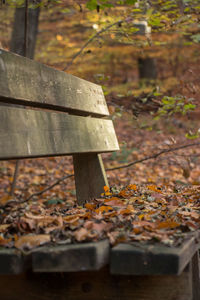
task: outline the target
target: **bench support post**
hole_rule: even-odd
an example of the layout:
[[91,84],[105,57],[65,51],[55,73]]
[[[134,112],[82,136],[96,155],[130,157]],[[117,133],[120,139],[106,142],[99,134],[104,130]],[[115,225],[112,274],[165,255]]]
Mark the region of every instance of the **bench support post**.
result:
[[89,200],[100,196],[103,191],[103,187],[108,184],[105,171],[102,160],[101,155],[96,153],[87,153],[85,154],[77,154],[73,155],[74,168],[75,178],[76,192],[77,200],[80,205]]
[[200,298],[200,268],[199,255],[199,251],[197,251],[194,255],[191,262],[192,268],[192,281],[193,299],[191,300],[199,300]]

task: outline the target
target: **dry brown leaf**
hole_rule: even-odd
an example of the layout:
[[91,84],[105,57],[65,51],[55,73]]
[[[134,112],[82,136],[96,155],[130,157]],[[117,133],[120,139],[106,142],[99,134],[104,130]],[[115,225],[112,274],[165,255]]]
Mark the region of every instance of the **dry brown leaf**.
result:
[[26,249],[29,250],[41,245],[42,245],[51,241],[50,235],[46,234],[41,234],[39,235],[27,235],[19,237],[20,238],[16,241],[15,242],[15,247],[22,250]]
[[12,225],[10,224],[1,224],[0,227],[0,233],[3,233],[7,231],[7,229]]
[[105,201],[105,205],[108,205],[116,207],[121,207],[119,208],[124,207],[125,209],[126,205],[123,201],[122,201],[118,199],[113,199],[114,197],[110,199],[107,199],[107,201]]
[[74,232],[74,237],[75,237],[77,241],[82,241],[86,239],[88,235],[88,233],[89,233],[87,229],[83,228],[81,228],[77,230]]
[[9,200],[11,200],[13,197],[9,195],[6,195],[1,198],[0,199],[0,206],[5,206]]
[[196,220],[199,221],[200,221],[200,214],[196,212],[192,211],[191,212],[185,211],[179,211],[179,215],[183,216],[184,217],[191,217],[191,218]]
[[169,220],[165,220],[167,221],[159,222],[156,224],[157,229],[171,229],[176,228],[180,226],[180,224],[174,221]]
[[94,211],[98,214],[101,213],[105,213],[113,210],[114,209],[110,206],[100,206],[99,208]]
[[12,240],[12,238],[6,239],[1,236],[0,237],[0,246],[5,246],[9,245],[9,244]]

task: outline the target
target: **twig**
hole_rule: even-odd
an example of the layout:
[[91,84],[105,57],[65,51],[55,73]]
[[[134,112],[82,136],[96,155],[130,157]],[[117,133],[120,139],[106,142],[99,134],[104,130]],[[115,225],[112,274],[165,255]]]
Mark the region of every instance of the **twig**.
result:
[[[198,143],[193,143],[175,147],[161,150],[161,151],[153,155],[145,157],[142,159],[136,160],[128,164],[123,165],[116,167],[111,168],[107,168],[106,171],[110,171],[125,168],[127,168],[136,164],[152,159],[154,159],[165,153],[176,151],[182,149],[189,147],[200,145],[200,142],[196,142]],[[67,179],[74,176],[74,174],[70,174],[72,175],[67,175],[59,179],[54,183],[43,190],[39,192],[34,193],[28,197],[28,198],[21,202],[22,203],[27,201],[31,199],[35,196],[36,196],[40,195],[47,191],[51,189],[58,184],[66,179]]]
[[193,143],[184,145],[171,148],[161,150],[161,151],[152,155],[145,157],[142,159],[136,160],[127,164],[116,167],[106,169],[106,171],[116,170],[118,169],[127,168],[136,164],[139,163],[143,162],[147,160],[154,159],[160,156],[161,155],[166,153],[175,151],[189,147],[200,145],[200,142],[196,142],[198,143]]
[[113,23],[107,26],[101,30],[99,31],[88,40],[74,56],[73,56],[71,60],[63,70],[64,71],[65,71],[72,65],[74,61],[83,51],[92,41],[93,43],[93,40],[100,36],[100,35],[108,30],[112,27],[123,23],[123,20],[119,20],[119,21]]
[[66,175],[63,177],[59,179],[51,185],[42,190],[42,191],[31,194],[28,198],[23,201],[21,201],[21,203],[25,202],[31,199],[35,196],[38,196],[53,188],[53,187],[57,185],[62,181],[69,178],[74,176],[74,174],[70,174],[72,175]]

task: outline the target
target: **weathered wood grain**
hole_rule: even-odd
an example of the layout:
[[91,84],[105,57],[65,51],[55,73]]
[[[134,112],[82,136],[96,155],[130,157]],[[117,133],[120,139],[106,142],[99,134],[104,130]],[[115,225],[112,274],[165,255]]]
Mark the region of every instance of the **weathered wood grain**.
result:
[[110,248],[108,239],[103,241],[97,242],[73,245],[67,245],[51,247],[43,247],[36,250],[32,252],[32,268],[34,272],[70,272],[98,270],[104,266],[108,264],[109,258],[109,252]]
[[0,299],[5,300],[61,300],[65,299],[72,300],[123,300],[192,300],[191,281],[191,277],[188,271],[184,272],[179,276],[124,276],[110,275],[107,269],[105,268],[97,272],[56,273],[51,274],[43,273],[25,273],[19,276],[0,276]]
[[[0,248],[0,274],[17,274],[22,273],[22,272],[24,269],[24,258],[21,253],[21,252],[15,249],[12,249]],[[0,293],[0,299],[1,297],[1,291]]]
[[48,156],[65,155],[74,153],[103,152],[119,150],[118,144],[113,125],[112,120],[107,120],[88,117],[72,116],[65,113],[58,113],[48,112],[11,107],[6,107],[0,106],[0,159],[9,159]]
[[192,258],[191,264],[192,276],[192,284],[193,296],[192,300],[199,300],[200,298],[200,264],[199,251],[196,251],[196,252]]
[[142,243],[124,244],[120,244],[113,248],[111,252],[111,259],[110,268],[112,274],[139,275],[150,275],[173,274],[181,274],[181,273],[185,267],[190,261],[195,252],[198,250],[200,245],[196,242],[196,238],[191,236],[185,243],[178,247],[169,247],[155,244],[153,245],[143,245]]
[[100,116],[105,116],[109,115],[108,109],[105,100],[101,86],[91,83],[61,71],[49,67],[18,55],[2,50],[0,50],[0,102],[34,106],[67,111],[82,115],[87,114],[94,114]]
[[108,183],[101,156],[100,154],[93,153],[91,154],[79,154],[73,155],[74,169],[75,176],[76,194],[77,199],[79,204],[83,204],[87,200],[97,198],[104,192],[103,186],[108,186]]

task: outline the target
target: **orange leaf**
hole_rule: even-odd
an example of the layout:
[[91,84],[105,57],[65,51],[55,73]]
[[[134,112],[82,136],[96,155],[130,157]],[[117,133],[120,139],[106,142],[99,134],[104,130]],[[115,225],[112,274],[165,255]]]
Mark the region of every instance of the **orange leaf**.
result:
[[132,211],[126,208],[127,209],[124,209],[120,210],[120,214],[125,215],[133,213],[132,212]]
[[106,191],[105,196],[111,196],[113,194],[109,192],[107,192]]
[[6,195],[1,198],[0,199],[0,206],[5,206],[6,205],[8,201],[12,199],[12,196],[8,195]]
[[104,192],[109,192],[109,187],[108,186],[104,186]]
[[170,229],[175,228],[180,226],[180,224],[176,222],[169,220],[167,221],[159,222],[157,225],[157,229]]
[[127,186],[129,187],[128,188],[135,191],[137,190],[137,186],[135,184],[131,184]]
[[150,185],[146,187],[150,190],[151,190],[155,192],[162,193],[162,191],[158,189],[155,185]]
[[114,209],[110,206],[102,206],[95,210],[96,213],[103,213],[108,212]]
[[134,227],[133,230],[135,234],[140,234],[142,232],[142,228],[140,227]]
[[126,190],[121,190],[119,194],[119,196],[123,197],[124,198],[128,197],[129,195]]
[[113,210],[115,211],[110,211],[105,213],[104,216],[104,217],[109,218],[111,218],[117,215],[117,211]]
[[143,220],[145,215],[146,214],[141,214],[137,217],[141,220]]
[[95,204],[87,203],[86,202],[85,207],[90,210],[94,210],[96,206]]
[[0,237],[0,244],[1,246],[5,246],[9,244],[10,241],[11,243],[12,239],[13,238],[5,239],[1,236]]

